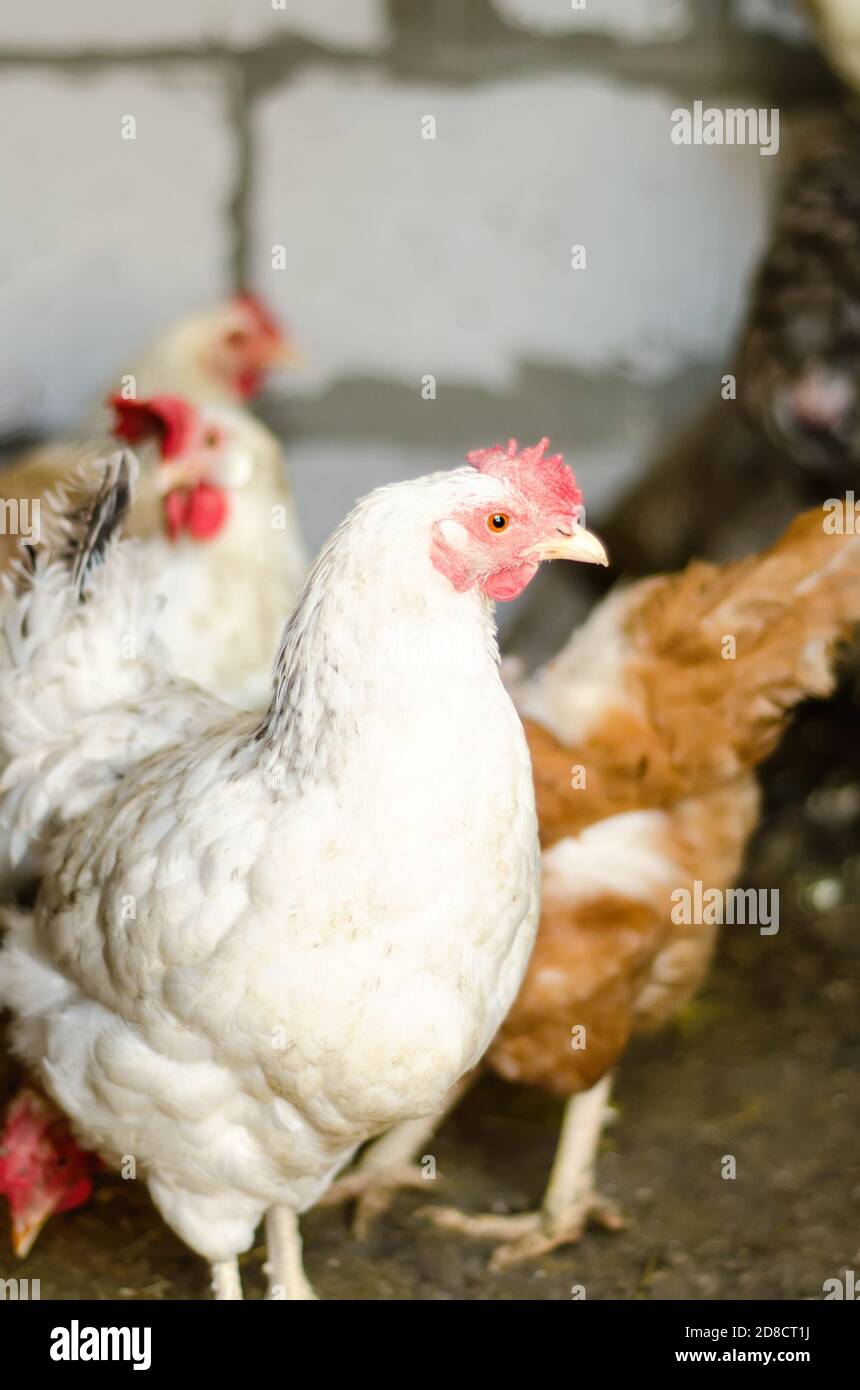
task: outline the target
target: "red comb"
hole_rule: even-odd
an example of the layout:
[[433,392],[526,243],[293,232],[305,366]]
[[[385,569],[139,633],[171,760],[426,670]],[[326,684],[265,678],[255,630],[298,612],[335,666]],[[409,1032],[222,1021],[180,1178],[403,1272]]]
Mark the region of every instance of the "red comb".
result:
[[180,456],[188,446],[197,429],[197,413],[193,406],[181,398],[169,396],[153,397],[145,401],[125,398],[116,395],[109,398],[109,404],[115,412],[114,435],[132,444],[154,437],[159,438],[161,458],[166,460]]
[[283,335],[281,327],[277,320],[264,303],[252,293],[247,291],[241,291],[234,296],[234,302],[247,310],[253,318],[258,329],[263,335],[280,339]]
[[572,471],[564,462],[561,454],[546,455],[550,440],[545,436],[533,446],[520,449],[516,439],[509,439],[506,445],[495,445],[490,448],[471,451],[466,456],[468,462],[479,471],[512,481],[524,491],[536,497],[542,506],[568,511],[581,507],[583,498]]

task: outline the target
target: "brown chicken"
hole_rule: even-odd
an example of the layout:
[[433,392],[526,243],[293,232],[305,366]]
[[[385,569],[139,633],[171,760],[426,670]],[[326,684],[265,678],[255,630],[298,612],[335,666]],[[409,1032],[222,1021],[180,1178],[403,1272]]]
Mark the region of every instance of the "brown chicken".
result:
[[[860,537],[828,534],[818,508],[798,518],[771,551],[722,568],[697,562],[678,575],[645,580],[609,596],[550,665],[514,693],[526,726],[534,768],[542,849],[542,914],[536,946],[521,992],[483,1062],[510,1081],[537,1085],[568,1099],[555,1162],[540,1211],[511,1215],[468,1215],[446,1208],[425,1209],[436,1224],[472,1236],[502,1240],[491,1265],[498,1269],[579,1238],[589,1218],[617,1228],[621,1214],[595,1191],[594,1166],[613,1070],[633,1034],[658,1028],[689,1000],[704,979],[721,920],[759,922],[749,930],[773,931],[768,912],[752,915],[752,893],[729,892],[759,812],[759,794],[753,768],[774,749],[793,706],[808,696],[823,696],[832,689],[834,649],[860,619]],[[436,1117],[397,1128],[378,1141],[329,1196],[334,1200],[357,1197],[359,1230],[386,1206],[395,1187],[424,1185],[409,1163],[439,1123]]]

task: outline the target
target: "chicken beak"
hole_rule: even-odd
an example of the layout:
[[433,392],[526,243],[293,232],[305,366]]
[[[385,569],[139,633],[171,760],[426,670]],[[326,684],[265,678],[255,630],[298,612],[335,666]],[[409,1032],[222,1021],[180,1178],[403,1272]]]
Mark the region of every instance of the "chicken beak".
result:
[[201,469],[199,465],[192,461],[162,463],[156,475],[155,483],[157,495],[164,496],[178,488],[192,485],[199,480]]
[[35,1210],[31,1209],[21,1215],[13,1215],[12,1220],[11,1240],[13,1250],[16,1256],[22,1260],[26,1258],[33,1246],[38,1236],[52,1212],[54,1204],[46,1203],[43,1209]]
[[609,562],[607,553],[601,541],[590,531],[577,525],[569,536],[561,533],[549,540],[541,542],[529,549],[528,556],[541,560],[563,559],[608,566]]
[[274,346],[267,355],[266,365],[273,367],[289,367],[298,368],[304,365],[305,360],[301,351],[294,342],[288,339],[283,339]]

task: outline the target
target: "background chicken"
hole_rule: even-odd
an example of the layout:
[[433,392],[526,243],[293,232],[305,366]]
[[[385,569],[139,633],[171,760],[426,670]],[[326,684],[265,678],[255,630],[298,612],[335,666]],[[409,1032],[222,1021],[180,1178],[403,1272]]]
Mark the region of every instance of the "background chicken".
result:
[[[860,461],[860,332],[860,116],[857,105],[835,90],[830,100],[785,123],[779,174],[763,252],[752,272],[750,290],[731,354],[710,380],[699,407],[656,448],[645,467],[600,519],[600,528],[621,573],[639,576],[683,565],[693,553],[718,561],[736,558],[762,543],[762,515],[774,526],[786,525],[799,508],[855,485]],[[822,0],[821,9],[836,11],[840,5]],[[845,12],[860,13],[850,0]]]
[[[147,399],[112,398],[112,438],[134,444],[140,451],[143,472],[126,528],[152,553],[152,576],[166,602],[158,631],[170,654],[174,670],[242,708],[265,705],[277,641],[303,581],[306,557],[287,466],[276,438],[247,412],[228,406],[195,405],[181,396],[160,395]],[[59,444],[7,476],[7,490],[43,500],[50,491],[67,482],[92,458],[92,446],[68,447]],[[6,566],[20,553],[19,536],[2,536]]]
[[5,757],[3,818],[20,854],[38,844],[44,859],[35,911],[9,915],[11,934],[0,958],[0,997],[13,1011],[13,1045],[89,1145],[115,1164],[132,1154],[163,1217],[211,1265],[218,1297],[241,1297],[236,1260],[266,1213],[274,1296],[309,1297],[298,1253],[296,1214],[314,1203],[360,1142],[404,1117],[430,1111],[481,1055],[517,992],[537,921],[537,843],[530,766],[520,723],[499,678],[491,600],[517,596],[548,557],[606,561],[600,545],[577,524],[582,496],[559,457],[546,458],[546,439],[533,449],[497,448],[469,456],[474,466],[382,489],[363,501],[319,556],[284,635],[269,710],[260,722],[168,678],[137,614],[141,656],[127,662],[121,650],[145,577],[135,570],[135,553],[122,546],[94,573],[129,492],[129,462],[120,455],[95,503],[78,515],[80,539],[67,560],[41,562],[6,616],[7,660],[0,677]]
[[[37,448],[2,473],[3,496],[40,502],[89,461],[107,436],[152,445],[143,449],[143,471],[128,529],[161,552],[166,607],[161,633],[178,671],[244,708],[266,701],[272,659],[284,620],[297,594],[307,564],[288,471],[278,441],[241,406],[261,388],[270,367],[293,357],[293,350],[262,303],[245,293],[211,310],[179,321],[113,381],[112,404],[94,409],[82,434]],[[5,568],[19,552],[21,535],[4,532],[0,537],[0,565]]]
[[186,316],[174,323],[139,356],[120,366],[97,400],[90,405],[77,429],[69,436],[32,449],[2,472],[5,496],[39,497],[86,459],[112,429],[112,412],[105,408],[105,401],[116,394],[125,399],[141,399],[162,394],[180,396],[196,404],[242,407],[260,393],[272,368],[296,362],[296,350],[261,300],[245,292],[207,310]]
[[[542,852],[542,910],[537,942],[522,989],[484,1061],[505,1079],[538,1086],[568,1099],[552,1175],[540,1211],[507,1216],[470,1216],[445,1208],[427,1209],[435,1223],[461,1233],[504,1241],[491,1261],[496,1270],[578,1238],[590,1218],[616,1228],[622,1216],[596,1192],[593,1168],[609,1095],[611,1072],[632,1034],[661,1026],[688,1000],[702,981],[713,951],[718,925],[673,922],[673,893],[732,886],[758,815],[759,797],[753,769],[773,748],[795,703],[832,689],[834,647],[860,617],[860,539],[825,533],[820,510],[800,517],[771,551],[722,568],[696,563],[679,575],[643,581],[606,599],[553,662],[516,692],[533,760]],[[434,1123],[417,1121],[380,1139],[330,1195],[332,1201],[358,1195],[360,1230],[386,1205],[395,1186],[425,1184],[408,1162],[432,1134]]]
[[860,117],[851,112],[820,130],[793,172],[778,212],[769,247],[759,271],[742,340],[738,373],[739,397],[747,417],[780,458],[791,460],[817,494],[824,488],[851,485],[860,475]]
[[72,1210],[88,1202],[93,1190],[93,1177],[101,1165],[96,1156],[77,1145],[65,1117],[44,1094],[29,1086],[23,1086],[11,1101],[5,1113],[3,1133],[0,1137],[0,1192],[8,1202],[14,1250],[20,1258],[25,1258],[48,1216]]
[[260,298],[242,291],[221,305],[182,318],[126,367],[119,369],[104,394],[129,394],[129,386],[138,398],[169,392],[199,403],[240,406],[255,398],[265,386],[269,373],[276,367],[295,364],[298,359],[295,345]]
[[[271,434],[246,413],[226,408],[196,408],[180,398],[161,396],[149,401],[115,401],[114,438],[135,443],[143,465],[134,502],[126,513],[125,530],[135,538],[146,583],[120,640],[128,673],[133,677],[140,673],[135,659],[142,631],[153,624],[173,670],[240,708],[264,707],[279,638],[303,580],[304,548],[279,446]],[[15,851],[8,825],[0,827],[0,896],[28,894],[38,873],[38,858]],[[63,544],[63,531],[58,532],[54,506],[42,508],[48,543]],[[81,696],[85,704],[101,678],[95,665]],[[89,471],[83,464],[82,471],[67,482],[75,495]],[[115,739],[103,745],[105,756],[123,758]],[[139,696],[141,688],[133,681],[125,694]],[[107,699],[115,698],[115,689],[107,686]]]
[[283,625],[296,600],[304,576],[306,556],[287,467],[277,439],[246,412],[208,406],[197,408],[181,398],[158,396],[150,400],[114,401],[114,435],[140,450],[144,481],[129,517],[127,531],[142,541],[152,556],[151,575],[166,604],[157,629],[170,654],[172,669],[241,708],[263,707],[269,698],[272,666]]

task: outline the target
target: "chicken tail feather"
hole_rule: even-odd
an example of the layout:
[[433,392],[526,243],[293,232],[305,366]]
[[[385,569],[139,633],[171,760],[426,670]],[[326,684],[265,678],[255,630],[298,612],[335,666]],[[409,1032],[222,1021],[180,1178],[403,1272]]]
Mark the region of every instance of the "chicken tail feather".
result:
[[95,493],[89,495],[82,504],[66,517],[68,544],[65,554],[77,595],[83,600],[88,578],[95,568],[103,562],[110,542],[116,534],[132,503],[138,471],[136,456],[126,448],[118,451],[105,461],[100,485]]
[[75,503],[58,493],[48,506],[40,546],[24,557],[7,580],[0,611],[0,705],[4,713],[0,734],[0,893],[24,885],[38,873],[39,845],[48,826],[58,817],[76,814],[118,773],[126,738],[124,708],[164,681],[165,655],[153,632],[164,602],[153,586],[135,542],[118,542],[117,532],[133,498],[138,463],[130,450],[121,450],[73,481]]
[[755,766],[774,749],[792,709],[805,698],[828,696],[836,684],[836,652],[860,621],[860,535],[835,533],[826,529],[826,515],[819,507],[800,515],[776,544],[762,554],[724,566],[694,563],[680,574],[642,584],[640,601],[627,611],[627,634],[632,644],[629,677],[638,684],[640,699],[660,740],[668,767],[693,791]]

